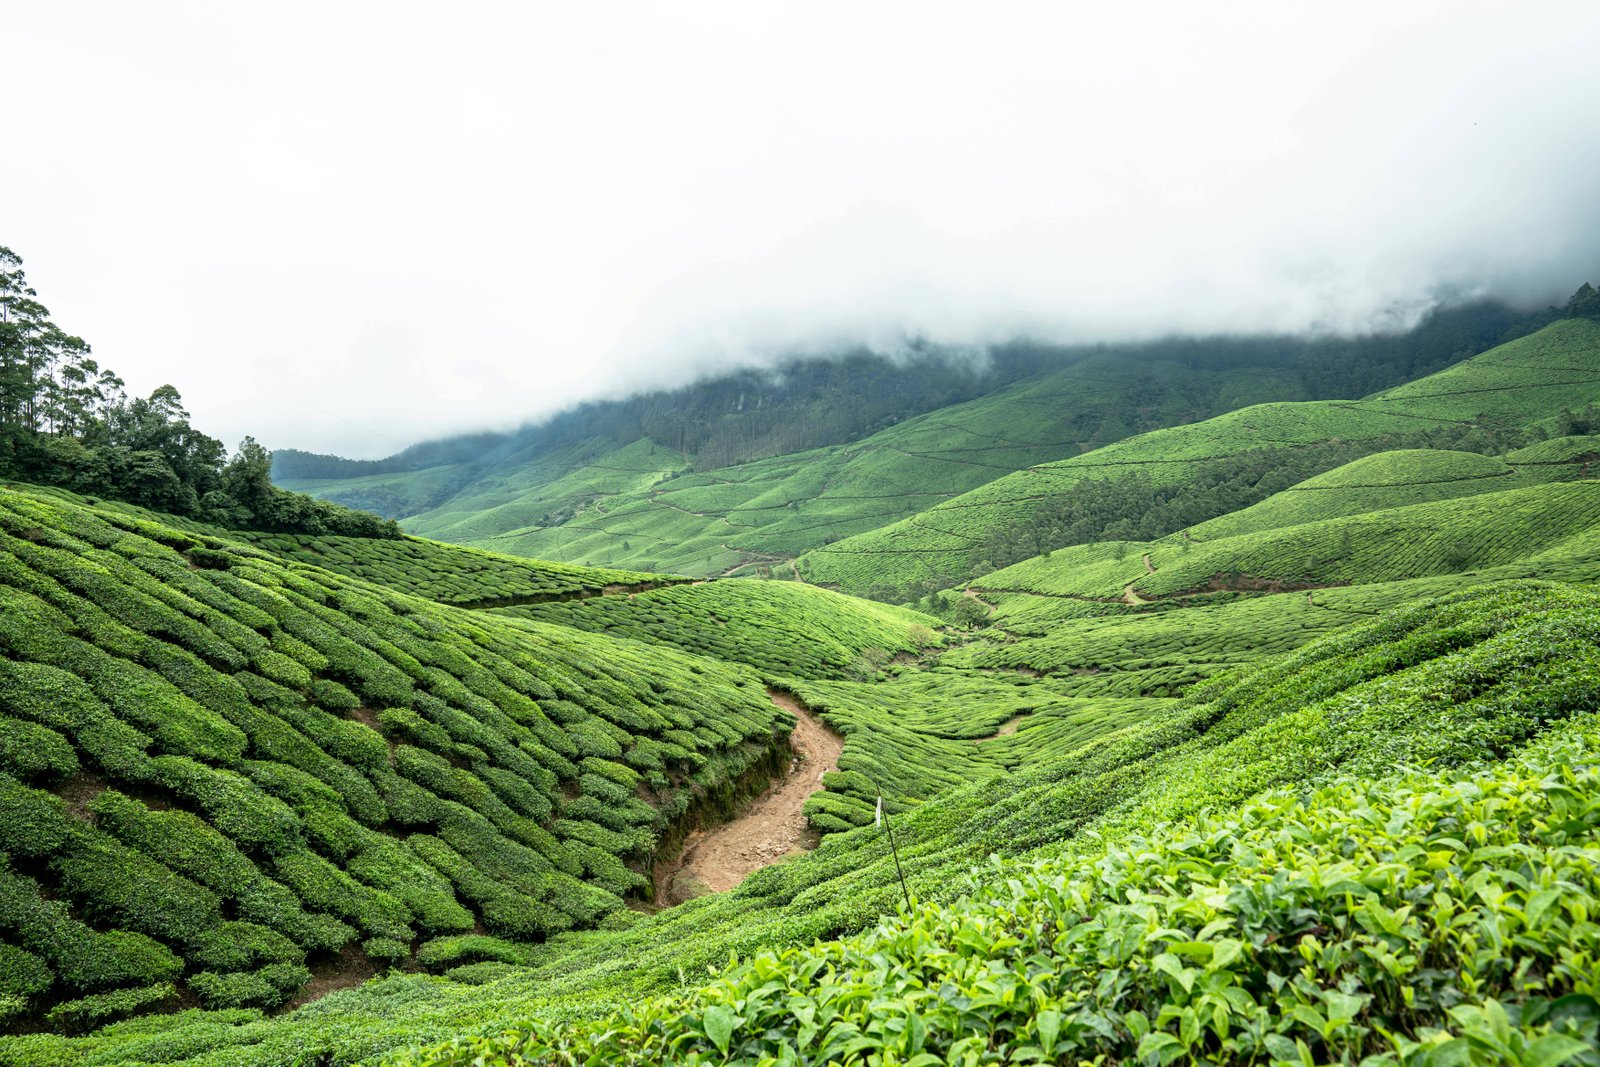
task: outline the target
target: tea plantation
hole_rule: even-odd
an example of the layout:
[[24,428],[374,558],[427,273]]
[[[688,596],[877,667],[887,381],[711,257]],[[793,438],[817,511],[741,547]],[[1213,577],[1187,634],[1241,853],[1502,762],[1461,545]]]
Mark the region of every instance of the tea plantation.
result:
[[[929,1067],[936,1064],[1600,1065],[1600,483],[1591,477],[1600,444],[1577,410],[1600,398],[1600,326],[1568,319],[1408,385],[1360,400],[1301,402],[1214,380],[1201,402],[1272,400],[1030,467],[1127,396],[1128,381],[1087,359],[1054,383],[1080,403],[1029,379],[969,405],[910,418],[865,440],[691,475],[651,445],[594,442],[550,463],[542,497],[507,470],[479,484],[499,514],[439,511],[435,532],[522,549],[572,536],[565,558],[603,558],[638,570],[548,563],[437,541],[228,530],[53,490],[0,486],[0,1066],[431,1067],[656,1063]],[[812,792],[789,811],[806,844],[721,893],[662,908],[653,881],[707,830],[798,782]],[[657,574],[697,554],[714,572],[775,564],[810,545],[799,571],[856,590],[958,573],[891,606],[804,582]],[[888,518],[845,500],[893,496],[957,454],[1002,468],[964,482],[941,465],[912,518],[819,547],[817,530]],[[843,739],[833,769],[790,758],[795,723]],[[1042,550],[993,563],[1001,532],[1037,514]],[[1095,511],[1122,492],[1160,520]],[[1192,484],[1207,497],[1202,516],[1171,495]],[[548,528],[529,501],[575,513]],[[981,415],[1015,415],[987,437]],[[1145,415],[1177,410],[1162,392]],[[1065,528],[1100,535],[1050,543]]]
[[748,670],[573,631],[464,612],[217,539],[24,492],[0,491],[0,852],[4,853],[5,1014],[72,1030],[153,1006],[274,1007],[316,980],[342,985],[386,967],[439,957],[438,941],[472,933],[527,940],[601,923],[650,887],[644,871],[667,826],[696,804],[723,799],[747,776],[768,773],[788,723]]
[[410,537],[379,546],[369,539],[329,536],[234,534],[230,535],[284,558],[312,564],[336,573],[388,586],[442,603],[466,607],[487,607],[534,603],[654,587],[689,579],[606,568],[592,568],[552,562],[520,559]]
[[[1030,524],[1081,486],[1096,482],[1184,486],[1204,478],[1208,469],[1247,459],[1265,469],[1294,461],[1295,456],[1325,450],[1335,438],[1345,447],[1367,442],[1372,453],[1413,446],[1399,443],[1430,438],[1470,440],[1474,431],[1491,448],[1493,432],[1545,422],[1562,408],[1582,408],[1600,400],[1600,323],[1585,319],[1566,319],[1425,378],[1364,400],[1261,404],[1193,424],[1156,430],[1078,456],[1009,474],[902,521],[807,552],[797,562],[797,569],[809,580],[857,592],[884,585],[905,590],[929,579],[945,586],[992,568],[973,569],[1011,540],[1027,540]],[[1223,505],[1216,515],[1237,509]]]
[[506,609],[498,613],[673,646],[725,660],[750,664],[769,675],[813,678],[873,676],[892,656],[913,654],[936,644],[939,619],[906,609],[858,599],[799,583],[747,579],[700,583],[624,596],[612,596]]

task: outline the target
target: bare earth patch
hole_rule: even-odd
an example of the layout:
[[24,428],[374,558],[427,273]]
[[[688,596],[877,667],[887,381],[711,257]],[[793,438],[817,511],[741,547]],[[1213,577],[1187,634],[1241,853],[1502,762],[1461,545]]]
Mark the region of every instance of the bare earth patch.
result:
[[794,852],[814,847],[818,838],[801,811],[806,799],[822,788],[823,775],[836,769],[844,741],[796,699],[778,690],[768,690],[772,702],[794,714],[799,721],[789,740],[795,756],[786,775],[774,781],[743,814],[727,823],[691,833],[678,860],[663,873],[658,901],[663,904],[677,904],[705,891],[722,892],[735,888],[747,875]]

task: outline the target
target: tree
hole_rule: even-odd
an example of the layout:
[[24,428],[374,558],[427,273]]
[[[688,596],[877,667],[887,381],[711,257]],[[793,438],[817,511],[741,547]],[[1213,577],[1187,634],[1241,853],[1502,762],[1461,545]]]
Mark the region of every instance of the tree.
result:
[[1569,317],[1583,317],[1600,320],[1600,293],[1590,284],[1586,282],[1576,291],[1567,304],[1566,312]]
[[271,454],[249,437],[231,461],[221,442],[193,428],[177,387],[165,384],[144,398],[128,399],[121,378],[92,358],[89,343],[58,328],[27,281],[20,256],[0,245],[0,474],[128,500],[151,507],[220,523],[297,532],[335,532],[354,536],[401,537],[397,523],[272,486]]

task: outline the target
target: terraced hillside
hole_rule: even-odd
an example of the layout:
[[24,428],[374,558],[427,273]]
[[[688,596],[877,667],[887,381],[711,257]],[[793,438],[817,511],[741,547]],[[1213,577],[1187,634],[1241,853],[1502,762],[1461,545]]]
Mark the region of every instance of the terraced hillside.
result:
[[806,551],[895,522],[1028,465],[1056,461],[1155,427],[1191,422],[1248,404],[1354,395],[1414,377],[1490,346],[1526,318],[1501,307],[1482,305],[1441,311],[1407,335],[1348,339],[1259,338],[1175,339],[1136,346],[1050,350],[1003,345],[976,362],[929,355],[903,364],[865,357],[798,363],[777,376],[748,373],[701,383],[676,392],[588,406],[522,432],[424,444],[384,461],[357,462],[285,452],[276,469],[282,485],[403,519],[412,533],[519,555],[699,575],[765,572]]
[[891,658],[915,654],[939,641],[933,630],[941,620],[906,609],[860,600],[800,583],[746,579],[698,583],[622,596],[610,596],[504,609],[498,613],[676,647],[725,660],[750,664],[772,678],[874,677]]
[[494,607],[572,599],[585,596],[648,589],[689,579],[658,574],[585,567],[539,560],[525,560],[409,537],[382,545],[367,539],[330,536],[230,533],[231,537],[290,560],[308,563],[344,575],[386,586],[442,603],[465,607]]
[[[1596,994],[1592,924],[1600,740],[1592,716],[1600,670],[1592,635],[1600,624],[1600,597],[1556,584],[1523,582],[1467,591],[1390,613],[1198,689],[1179,703],[1059,748],[1051,761],[962,784],[893,817],[912,910],[896,912],[901,889],[885,835],[870,827],[830,834],[816,852],[757,873],[733,893],[700,899],[618,930],[555,937],[536,949],[483,939],[429,957],[451,980],[396,974],[268,1021],[244,1012],[145,1017],[78,1038],[38,1035],[0,1039],[0,1055],[32,1063],[349,1061],[432,1040],[458,1038],[453,1046],[393,1060],[421,1064],[543,1062],[729,1062],[746,1056],[846,1060],[890,1043],[903,1054],[1001,1063],[1026,1047],[1126,1060],[1138,1049],[1281,1058],[1289,1048],[1330,1060],[1359,1055],[1388,1063],[1452,1041],[1499,1050],[1536,1048],[1548,1063],[1570,1062],[1594,1041],[1594,1018],[1572,1008]],[[1217,1023],[1195,1027],[1204,981],[1233,990]],[[1460,931],[1500,930],[1496,951],[1478,953]],[[1026,959],[1029,995],[1008,997],[1006,975]],[[945,988],[954,996],[923,1002],[916,988]],[[1094,945],[1123,945],[1107,958]]]
[[[1599,334],[1566,322],[1391,396],[1344,404],[1273,404],[1107,446],[1060,468],[1108,454],[1167,472],[1126,483],[1142,492],[1185,471],[1229,513],[1153,538],[1104,538],[1052,550],[924,597],[927,614],[792,581],[706,580],[536,562],[438,542],[232,533],[56,492],[0,491],[0,1064],[419,1065],[554,1063],[1322,1062],[1591,1064],[1600,1038],[1597,836],[1600,832],[1600,491],[1592,436],[1533,441],[1532,425],[1580,427],[1591,385],[1576,373]],[[736,888],[661,909],[654,880],[723,818],[744,824],[795,783],[798,830]],[[786,706],[830,746],[824,767],[790,757]],[[1273,471],[1232,488],[1240,455]]]
[[[1328,455],[1328,469],[1348,461],[1351,446],[1373,453],[1424,444],[1418,437],[1491,442],[1493,431],[1539,423],[1563,408],[1581,408],[1600,400],[1600,322],[1569,318],[1418,381],[1361,400],[1266,404],[1245,408],[1197,424],[1153,431],[1081,456],[1020,470],[902,521],[805,553],[795,565],[807,580],[855,591],[948,585],[991,569],[994,557],[1014,544],[1038,544],[1022,558],[1063,542],[1050,539],[1049,526],[1084,493],[1135,498],[1151,485],[1195,493],[1214,470],[1227,477],[1293,465],[1298,457]],[[1237,509],[1222,505],[1217,515]]]
[[[264,1007],[446,953],[459,937],[489,934],[526,941],[603,923],[649,891],[648,864],[675,822],[783,767],[782,740],[793,720],[773,706],[751,671],[659,648],[460,610],[228,541],[49,496],[2,490],[0,497],[0,897],[0,1010],[68,1030],[158,1006]],[[397,542],[378,543],[377,565],[386,565]]]
[[[1040,671],[1065,692],[1084,697],[1175,694],[1202,678],[1289,649],[1395,606],[1489,580],[1541,577],[1580,582],[1600,581],[1600,529],[1593,514],[1595,481],[1556,481],[1584,473],[1581,463],[1551,463],[1532,477],[1547,484],[1488,494],[1482,488],[1522,478],[1523,464],[1510,475],[1438,479],[1431,474],[1509,470],[1501,460],[1450,453],[1395,453],[1358,461],[1230,516],[1158,542],[1083,546],[1052,553],[975,580],[962,603],[982,605],[983,635],[944,657],[948,667]],[[1409,483],[1420,485],[1419,497],[1452,490],[1458,498],[1400,507],[1373,507],[1380,502],[1406,498]],[[1545,456],[1581,456],[1585,439],[1556,439],[1528,451]],[[1205,541],[1198,534],[1247,530]],[[1293,524],[1309,514],[1335,517]]]
[[[678,469],[669,481],[661,469],[640,472],[637,486],[611,488],[583,475],[592,492],[567,495],[583,504],[560,523],[543,522],[545,490],[490,508],[477,495],[407,519],[406,527],[420,534],[521,555],[715,575],[750,564],[779,563],[815,546],[881,526],[1032,463],[1073,455],[1146,426],[1191,420],[1256,400],[1302,397],[1308,390],[1293,371],[1276,362],[1227,372],[1199,372],[1176,361],[1099,357],[1002,389],[994,394],[909,419],[862,440],[698,473]],[[659,453],[641,443],[624,451],[659,462]],[[607,471],[624,463],[621,452],[603,461]]]

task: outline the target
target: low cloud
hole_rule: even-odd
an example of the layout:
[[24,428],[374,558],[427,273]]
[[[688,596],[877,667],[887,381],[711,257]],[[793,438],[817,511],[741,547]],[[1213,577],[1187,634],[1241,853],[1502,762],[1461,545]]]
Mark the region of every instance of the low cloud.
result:
[[19,251],[56,317],[141,390],[177,383],[201,427],[226,438],[372,457],[444,432],[511,425],[584,398],[682,382],[699,373],[865,343],[890,352],[908,336],[973,347],[1022,334],[1067,342],[1232,331],[1359,331],[1404,325],[1440,301],[1487,295],[1541,305],[1600,275],[1600,66],[1592,61],[1600,14],[1595,4],[1211,5],[737,3],[534,5],[127,5],[10,5],[0,31],[14,103],[0,185],[0,241]]

